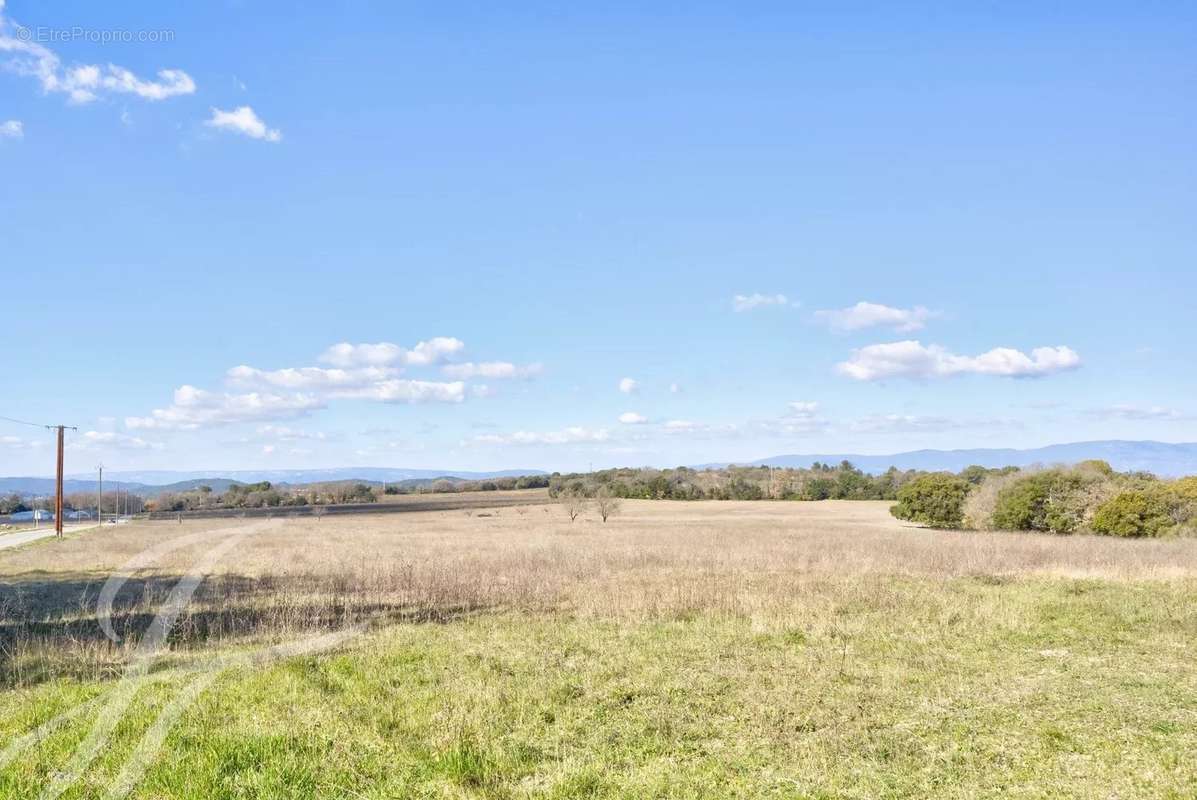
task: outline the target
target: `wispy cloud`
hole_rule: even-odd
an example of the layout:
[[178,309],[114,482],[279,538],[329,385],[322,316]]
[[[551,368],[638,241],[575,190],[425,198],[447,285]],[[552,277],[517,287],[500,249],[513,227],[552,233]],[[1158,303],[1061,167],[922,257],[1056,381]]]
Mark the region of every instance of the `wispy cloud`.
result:
[[644,424],[648,422],[648,418],[643,415],[636,412],[628,411],[619,415],[618,420],[621,424],[636,425]]
[[24,130],[23,123],[18,120],[8,120],[0,123],[0,139],[22,139],[24,136]]
[[785,294],[770,294],[754,293],[752,294],[737,294],[733,296],[732,301],[733,312],[741,313],[764,307],[791,305]]
[[243,135],[250,138],[275,143],[281,141],[282,135],[278,129],[269,128],[250,106],[241,106],[231,111],[225,111],[215,108],[211,108],[211,117],[203,123],[210,127]]
[[543,371],[543,364],[537,363],[519,366],[509,362],[495,361],[478,363],[467,362],[459,364],[450,364],[442,367],[442,372],[449,377],[465,380],[477,377],[493,379],[525,379],[537,376]]
[[1116,404],[1107,408],[1097,409],[1094,413],[1101,418],[1141,421],[1163,421],[1187,419],[1189,416],[1177,409],[1155,405],[1151,406],[1139,406],[1131,404]]
[[591,429],[574,425],[562,430],[545,432],[519,431],[508,434],[484,434],[474,437],[470,442],[486,445],[554,445],[577,444],[605,442],[611,437],[608,429]]
[[639,383],[635,379],[628,377],[623,377],[618,384],[618,388],[621,393],[628,394],[633,394],[639,391]]
[[55,52],[33,39],[33,29],[23,27],[4,14],[4,3],[0,1],[0,53],[9,57],[4,67],[17,74],[35,79],[44,93],[61,93],[66,95],[72,103],[82,104],[92,102],[104,94],[127,94],[151,101],[158,101],[177,96],[193,94],[196,90],[195,81],[181,69],[163,69],[157,72],[156,80],[141,78],[128,69],[115,65],[80,64],[65,66]]
[[91,450],[109,449],[114,450],[162,450],[164,446],[161,442],[149,441],[137,436],[108,431],[93,431],[85,431],[80,437],[71,442],[72,449]]
[[968,374],[992,375],[1017,378],[1040,377],[1078,368],[1081,363],[1079,355],[1067,346],[1034,348],[1029,355],[1016,349],[999,347],[976,356],[955,355],[938,345],[925,346],[914,340],[872,345],[854,350],[850,359],[837,365],[839,373],[856,380],[871,381],[894,378],[926,379]]
[[820,310],[815,312],[815,318],[837,331],[848,332],[878,326],[890,327],[900,332],[910,332],[922,329],[926,321],[937,314],[922,306],[911,308],[898,308],[864,301],[847,308],[832,310]]

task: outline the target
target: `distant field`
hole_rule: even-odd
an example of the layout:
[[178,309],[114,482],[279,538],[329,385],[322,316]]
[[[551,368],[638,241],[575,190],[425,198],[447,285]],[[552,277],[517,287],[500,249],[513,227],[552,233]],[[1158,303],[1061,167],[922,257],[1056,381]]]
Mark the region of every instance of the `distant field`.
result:
[[[136,798],[651,797],[1192,797],[1197,789],[1197,540],[1143,540],[933,531],[904,526],[876,502],[628,502],[606,525],[591,511],[573,524],[552,504],[485,509],[485,497],[454,510],[349,517],[137,523],[0,552],[0,797],[34,797],[48,789],[69,798],[105,797],[115,784]],[[180,578],[190,571],[209,576],[173,624],[152,669],[130,672],[138,643]],[[96,622],[96,597],[110,572],[153,547],[162,552],[135,569],[113,604],[112,624],[123,644],[110,645]]]

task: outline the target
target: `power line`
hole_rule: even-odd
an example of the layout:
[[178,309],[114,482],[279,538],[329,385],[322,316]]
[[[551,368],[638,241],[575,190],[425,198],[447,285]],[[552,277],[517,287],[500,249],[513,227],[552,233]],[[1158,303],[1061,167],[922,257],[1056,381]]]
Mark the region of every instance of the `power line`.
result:
[[53,425],[47,425],[35,423],[0,415],[0,420],[4,420],[9,422],[40,428],[48,428],[52,429],[58,427]]

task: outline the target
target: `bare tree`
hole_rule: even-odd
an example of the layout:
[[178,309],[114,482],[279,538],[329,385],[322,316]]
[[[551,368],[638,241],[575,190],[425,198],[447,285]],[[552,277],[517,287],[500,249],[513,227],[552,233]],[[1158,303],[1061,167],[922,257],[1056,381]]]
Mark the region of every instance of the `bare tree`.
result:
[[323,518],[327,512],[327,507],[323,506],[313,506],[311,509],[311,514],[316,517],[318,522]]
[[621,506],[620,499],[614,496],[608,487],[604,486],[598,489],[595,496],[596,508],[604,523],[608,520],[608,517],[619,513]]
[[575,521],[578,516],[585,511],[589,504],[587,499],[582,493],[575,491],[567,491],[561,493],[558,499],[559,504],[566,512],[571,522]]

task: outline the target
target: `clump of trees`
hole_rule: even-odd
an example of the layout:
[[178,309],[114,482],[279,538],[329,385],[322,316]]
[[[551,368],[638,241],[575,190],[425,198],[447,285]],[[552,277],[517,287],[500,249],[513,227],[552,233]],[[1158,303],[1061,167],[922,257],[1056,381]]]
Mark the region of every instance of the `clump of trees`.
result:
[[555,473],[548,478],[548,488],[553,498],[567,491],[594,497],[600,490],[620,499],[719,500],[750,500],[897,499],[898,488],[922,473],[914,470],[902,471],[893,468],[877,476],[866,474],[846,460],[837,465],[815,463],[809,468],[732,467],[697,470],[685,467],[672,469],[630,468],[609,469],[590,473]]
[[919,477],[899,491],[899,501],[890,511],[897,517],[936,527],[1039,531],[1059,534],[1088,533],[1129,537],[1154,537],[1197,533],[1197,477],[1165,482],[1143,472],[1116,473],[1105,461],[1091,460],[1072,466],[1041,469],[988,471],[983,477],[971,467],[958,475],[940,473]]

